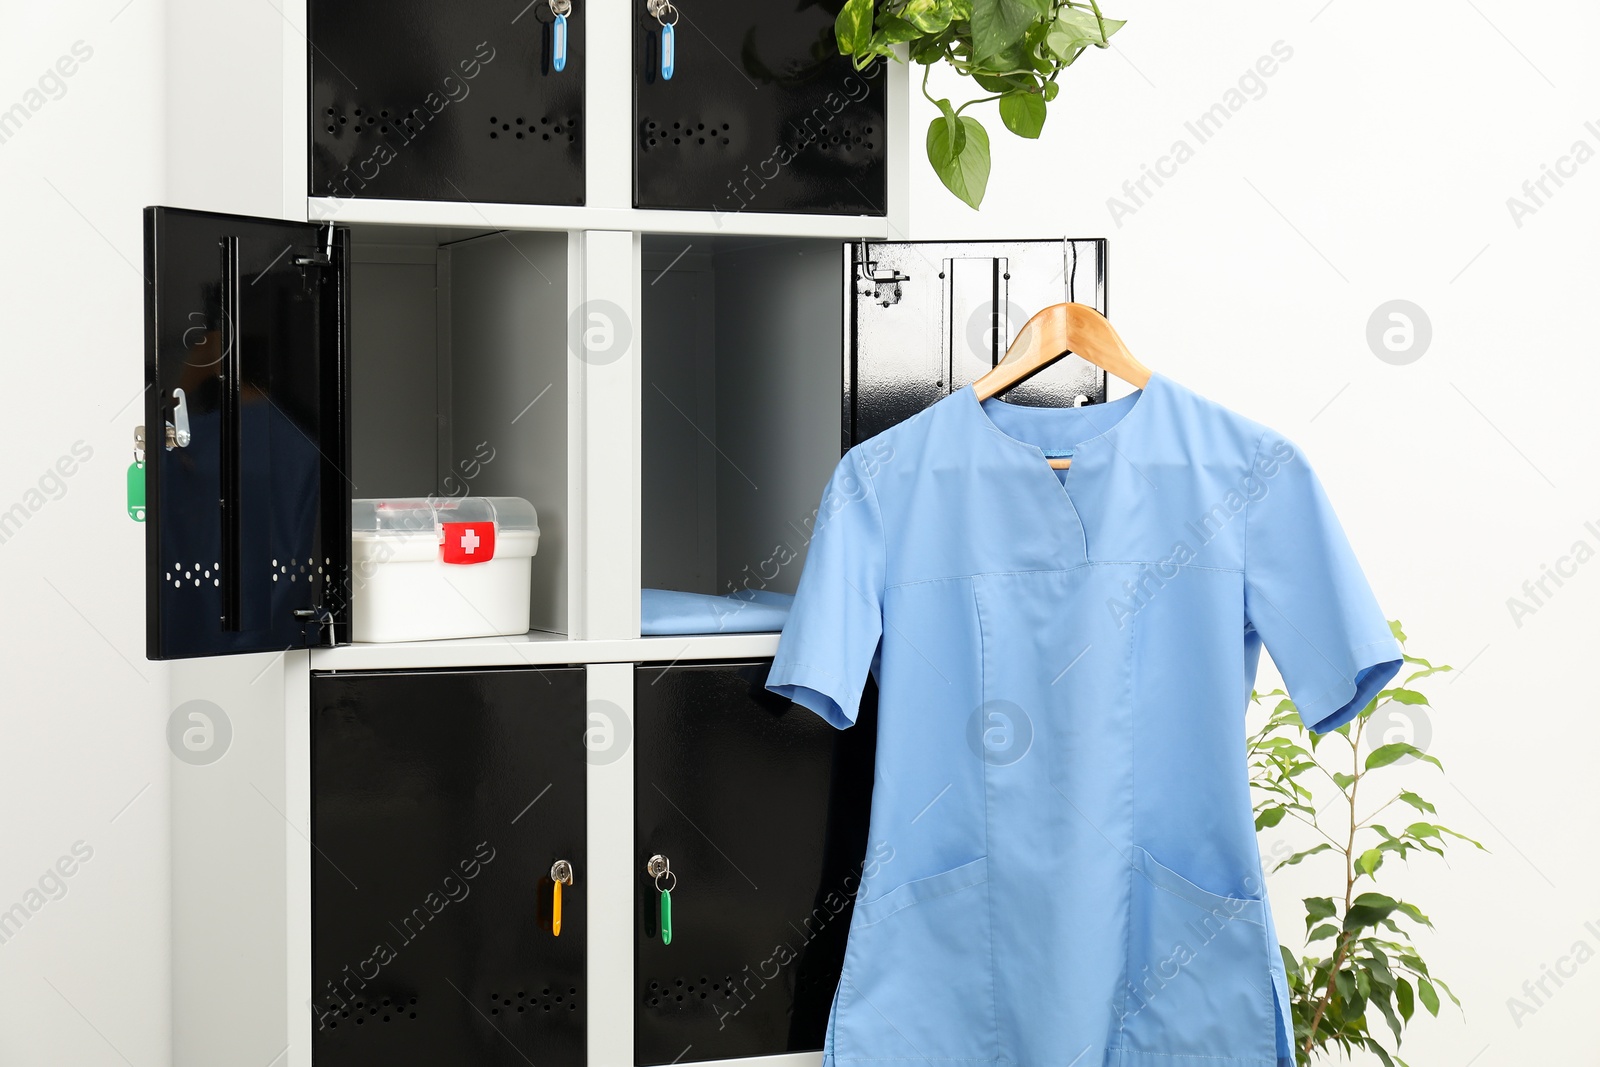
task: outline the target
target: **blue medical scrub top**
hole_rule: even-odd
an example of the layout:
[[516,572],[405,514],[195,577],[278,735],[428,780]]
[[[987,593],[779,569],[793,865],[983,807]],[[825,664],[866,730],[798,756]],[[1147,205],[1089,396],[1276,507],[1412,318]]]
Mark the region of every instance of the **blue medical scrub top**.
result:
[[[797,594],[767,685],[843,729],[854,723],[869,671],[879,686],[877,755],[868,847],[822,1062],[1055,1067],[1293,1067],[1287,991],[1254,831],[1245,750],[1245,705],[1265,643],[1308,727],[1327,732],[1354,717],[1398,670],[1402,656],[1314,472],[1290,441],[1158,374],[1140,391],[1110,403],[1073,409],[1020,407],[962,389],[845,454],[824,491]],[[1054,472],[1046,455],[1071,454],[1070,470]]]

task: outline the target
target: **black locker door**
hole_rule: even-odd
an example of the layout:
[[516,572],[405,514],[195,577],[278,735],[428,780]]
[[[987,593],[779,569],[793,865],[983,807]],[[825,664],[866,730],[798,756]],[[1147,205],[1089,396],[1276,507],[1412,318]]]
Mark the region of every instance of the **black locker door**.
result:
[[[584,1067],[586,991],[585,671],[576,668],[317,674],[312,675],[313,1055],[317,1067],[456,1064]],[[569,861],[574,883],[563,888],[561,931],[552,930],[552,864]]]
[[309,9],[310,116],[310,195],[478,203],[580,204],[584,203],[584,94],[585,2],[576,0],[567,16],[567,58],[563,70],[554,69],[555,20],[548,0],[310,0]]
[[[1000,361],[1014,336],[1033,314],[1055,303],[1074,300],[1106,313],[1106,243],[1104,239],[1032,239],[1004,241],[858,242],[844,245],[845,337],[843,449],[866,440],[968,384]],[[1106,400],[1104,372],[1077,357],[1068,357],[1005,393],[1006,401],[1034,406],[1069,406],[1078,402],[1097,403]]]
[[[636,1064],[653,1065],[821,1049],[843,958],[854,895],[866,851],[876,729],[875,689],[865,700],[857,724],[839,732],[810,711],[763,689],[770,661],[639,667],[636,674],[636,929],[635,1006]],[[662,942],[658,893],[646,865],[655,854],[665,856],[674,875],[671,942]]]
[[661,72],[662,26],[643,0],[634,6],[634,202],[637,207],[705,210],[726,213],[745,211],[882,216],[886,210],[885,81],[881,62],[859,72],[837,51],[834,24],[843,0],[799,4],[782,0],[695,0],[674,5],[675,71],[669,80]]
[[146,342],[145,352],[147,656],[158,659],[279,650],[333,641],[347,635],[347,567],[350,541],[345,316],[347,234],[301,223],[154,207],[145,210]]

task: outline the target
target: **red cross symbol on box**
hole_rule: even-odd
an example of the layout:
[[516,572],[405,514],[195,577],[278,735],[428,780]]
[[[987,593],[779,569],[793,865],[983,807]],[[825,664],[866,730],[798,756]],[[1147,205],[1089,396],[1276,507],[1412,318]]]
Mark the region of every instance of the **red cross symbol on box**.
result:
[[493,522],[442,522],[441,558],[444,563],[462,565],[486,562],[493,559],[495,548],[495,527]]

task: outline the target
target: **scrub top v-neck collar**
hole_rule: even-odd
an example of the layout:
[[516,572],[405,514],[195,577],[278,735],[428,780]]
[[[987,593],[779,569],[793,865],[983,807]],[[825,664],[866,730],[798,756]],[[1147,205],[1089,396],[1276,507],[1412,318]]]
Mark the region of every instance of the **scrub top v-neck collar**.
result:
[[[1153,372],[1144,388],[1104,404],[1072,408],[1023,406],[994,398],[979,400],[971,384],[958,390],[980,429],[1000,439],[1005,449],[1025,470],[1019,470],[1019,480],[1038,487],[1039,494],[1056,502],[1044,506],[1065,506],[1065,521],[1073,528],[1077,562],[1088,562],[1089,554],[1087,531],[1080,505],[1086,478],[1092,484],[1095,472],[1103,465],[1100,454],[1105,447],[1122,454],[1113,437],[1125,431],[1136,430],[1138,420],[1145,417],[1166,384]],[[1062,473],[1048,466],[1049,452],[1071,454],[1073,464]],[[1002,428],[1002,422],[1033,440],[1022,438]]]
[[[1079,467],[1079,457],[1087,447],[1090,454],[1097,452],[1099,443],[1119,430],[1132,428],[1134,421],[1150,404],[1148,397],[1161,378],[1153,372],[1144,388],[1104,404],[1070,408],[1026,406],[1008,403],[998,398],[979,400],[972,384],[962,389],[981,422],[986,428],[1027,453],[1048,471],[1048,452],[1066,452],[1072,456],[1073,464],[1068,473]],[[1057,437],[1042,444],[1016,436],[1000,426],[1004,422],[1027,425],[1031,437]],[[994,416],[1001,412],[1007,414],[997,421]],[[1089,431],[1086,436],[1078,436],[1085,430]]]

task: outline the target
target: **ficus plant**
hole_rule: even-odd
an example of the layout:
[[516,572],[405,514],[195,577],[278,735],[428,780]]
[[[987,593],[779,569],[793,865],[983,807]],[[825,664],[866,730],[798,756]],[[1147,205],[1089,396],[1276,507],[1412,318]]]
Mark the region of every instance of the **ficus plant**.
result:
[[[1323,855],[1334,890],[1327,895],[1304,898],[1306,942],[1300,955],[1282,947],[1294,1023],[1297,1064],[1305,1065],[1337,1048],[1347,1059],[1354,1049],[1366,1050],[1390,1067],[1406,1067],[1398,1052],[1404,1030],[1414,1019],[1418,1002],[1432,1016],[1438,1016],[1441,993],[1461,1007],[1448,985],[1431,972],[1412,938],[1412,931],[1433,925],[1417,904],[1378,891],[1376,884],[1387,863],[1409,860],[1415,851],[1443,857],[1452,843],[1481,844],[1437,822],[1435,805],[1396,781],[1426,763],[1442,772],[1440,760],[1407,741],[1378,736],[1372,718],[1391,705],[1428,708],[1425,680],[1453,669],[1406,653],[1404,682],[1380,692],[1354,720],[1324,735],[1312,734],[1301,724],[1294,704],[1281,689],[1251,696],[1258,705],[1276,700],[1264,726],[1249,738],[1248,751],[1257,833],[1291,819],[1302,822],[1321,840],[1275,864],[1274,871]],[[1383,1023],[1393,1039],[1393,1051],[1377,1036]],[[1407,638],[1398,622],[1389,623],[1402,648]]]
[[[1002,124],[1018,136],[1038,139],[1045,123],[1048,105],[1059,94],[1059,75],[1090,47],[1105,48],[1124,21],[1105,18],[1093,0],[847,0],[836,19],[836,37],[840,53],[851,56],[858,71],[880,57],[900,61],[895,45],[906,44],[910,60],[922,66],[922,93],[941,111],[926,133],[927,157],[946,188],[975,209],[981,204],[991,169],[990,142],[984,124],[964,112],[975,105],[995,101]],[[941,61],[974,82],[980,93],[956,107],[948,98],[934,98],[928,91],[928,72]]]

